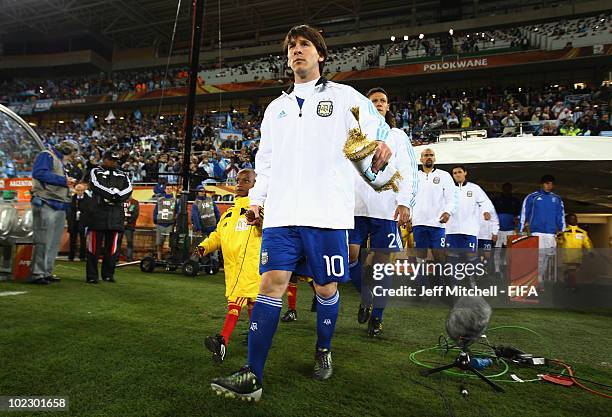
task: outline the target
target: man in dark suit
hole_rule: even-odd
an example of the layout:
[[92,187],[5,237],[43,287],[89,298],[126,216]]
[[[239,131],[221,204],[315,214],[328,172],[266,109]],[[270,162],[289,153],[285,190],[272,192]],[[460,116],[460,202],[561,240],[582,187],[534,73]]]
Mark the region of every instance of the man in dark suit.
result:
[[74,262],[77,246],[77,238],[79,242],[78,258],[81,261],[85,260],[86,254],[85,229],[84,213],[88,197],[85,192],[88,184],[80,183],[75,186],[75,194],[72,196],[70,208],[67,220],[68,222],[68,230],[70,238],[69,255],[69,260]]

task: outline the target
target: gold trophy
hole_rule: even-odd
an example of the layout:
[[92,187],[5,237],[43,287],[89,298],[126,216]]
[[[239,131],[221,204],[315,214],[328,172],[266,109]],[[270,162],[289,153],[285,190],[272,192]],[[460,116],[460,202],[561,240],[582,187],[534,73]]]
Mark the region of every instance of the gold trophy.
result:
[[358,127],[350,129],[347,140],[343,149],[345,155],[353,164],[359,173],[370,186],[378,192],[389,190],[399,192],[399,182],[402,178],[400,172],[393,167],[388,165],[383,166],[377,173],[372,172],[372,163],[375,151],[378,145],[376,141],[370,141],[362,131],[359,121],[359,106],[351,107],[351,112],[358,123]]

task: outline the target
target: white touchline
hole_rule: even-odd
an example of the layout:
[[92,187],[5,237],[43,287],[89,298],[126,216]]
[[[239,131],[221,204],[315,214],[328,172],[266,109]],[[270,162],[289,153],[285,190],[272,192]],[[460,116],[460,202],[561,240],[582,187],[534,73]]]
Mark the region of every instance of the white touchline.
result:
[[0,296],[9,296],[16,295],[25,294],[28,292],[13,292],[7,291],[9,292],[0,292]]

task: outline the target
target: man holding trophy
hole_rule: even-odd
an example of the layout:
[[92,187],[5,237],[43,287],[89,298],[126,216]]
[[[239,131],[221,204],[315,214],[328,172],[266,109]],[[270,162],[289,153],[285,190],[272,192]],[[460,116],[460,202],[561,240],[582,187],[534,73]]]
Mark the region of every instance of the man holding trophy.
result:
[[324,380],[332,376],[331,340],[337,319],[339,305],[338,282],[348,281],[348,231],[354,227],[354,169],[359,172],[369,184],[378,189],[393,189],[401,175],[391,166],[386,166],[392,152],[384,142],[389,132],[388,126],[369,100],[351,87],[326,80],[321,74],[328,55],[324,39],[318,31],[306,25],[291,28],[283,43],[289,65],[293,71],[295,84],[267,107],[262,124],[260,147],[256,159],[257,182],[249,194],[251,204],[249,216],[250,224],[259,224],[265,207],[260,264],[262,283],[252,313],[249,337],[247,364],[232,375],[211,381],[212,390],[225,396],[258,401],[262,392],[263,370],[281,312],[282,298],[292,273],[312,277],[315,283],[317,306],[317,338],[313,378]]

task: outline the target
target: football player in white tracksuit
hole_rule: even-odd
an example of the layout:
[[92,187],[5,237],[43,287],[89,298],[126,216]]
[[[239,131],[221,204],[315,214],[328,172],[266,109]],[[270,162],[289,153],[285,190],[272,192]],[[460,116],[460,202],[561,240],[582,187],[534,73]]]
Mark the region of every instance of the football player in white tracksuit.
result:
[[211,389],[226,396],[258,401],[262,393],[263,371],[281,313],[282,300],[292,273],[313,278],[317,301],[317,341],[315,347],[313,378],[323,380],[332,377],[331,341],[338,316],[339,303],[338,282],[348,281],[348,230],[354,226],[354,167],[342,152],[350,129],[359,126],[350,109],[358,105],[362,132],[373,140],[379,140],[371,168],[375,174],[384,168],[393,153],[384,142],[389,133],[389,127],[368,99],[349,86],[329,81],[320,75],[328,55],[324,39],[319,31],[305,24],[291,28],[285,39],[284,45],[289,67],[293,70],[295,82],[291,88],[267,106],[261,126],[261,140],[255,163],[256,183],[250,191],[249,225],[259,224],[265,204],[260,261],[261,285],[252,313],[248,341],[247,365],[228,377],[215,378],[211,383]]
[[[395,118],[389,111],[388,94],[381,88],[373,88],[366,95],[392,128],[386,141],[393,153],[390,163],[400,172],[402,179],[399,184],[399,193],[392,190],[377,192],[364,182],[355,171],[355,228],[349,231],[349,244],[350,274],[352,283],[362,295],[358,313],[358,323],[368,322],[368,335],[372,337],[378,336],[382,330],[382,318],[386,298],[374,298],[369,285],[362,289],[362,267],[359,257],[360,250],[369,240],[371,249],[382,249],[386,251],[376,252],[374,262],[381,263],[389,261],[389,252],[402,251],[402,241],[398,225],[404,226],[409,222],[410,211],[414,205],[418,187],[417,164],[415,155],[407,136],[402,130],[395,128]],[[386,279],[381,283],[386,289],[390,284],[390,279]]]
[[417,251],[417,258],[424,260],[427,256],[427,249],[445,249],[445,226],[456,210],[458,193],[457,189],[451,176],[448,172],[435,168],[435,154],[432,149],[428,148],[421,152],[420,160],[423,165],[418,172],[419,183],[415,206],[412,214],[412,222],[415,247]]
[[451,217],[446,227],[446,244],[449,249],[447,254],[449,261],[457,263],[460,258],[464,258],[469,262],[474,262],[477,258],[478,235],[480,227],[480,219],[491,220],[491,212],[495,210],[490,200],[484,191],[477,185],[471,182],[466,182],[467,170],[464,166],[455,166],[452,170],[452,174],[458,190],[458,205],[454,216]]

